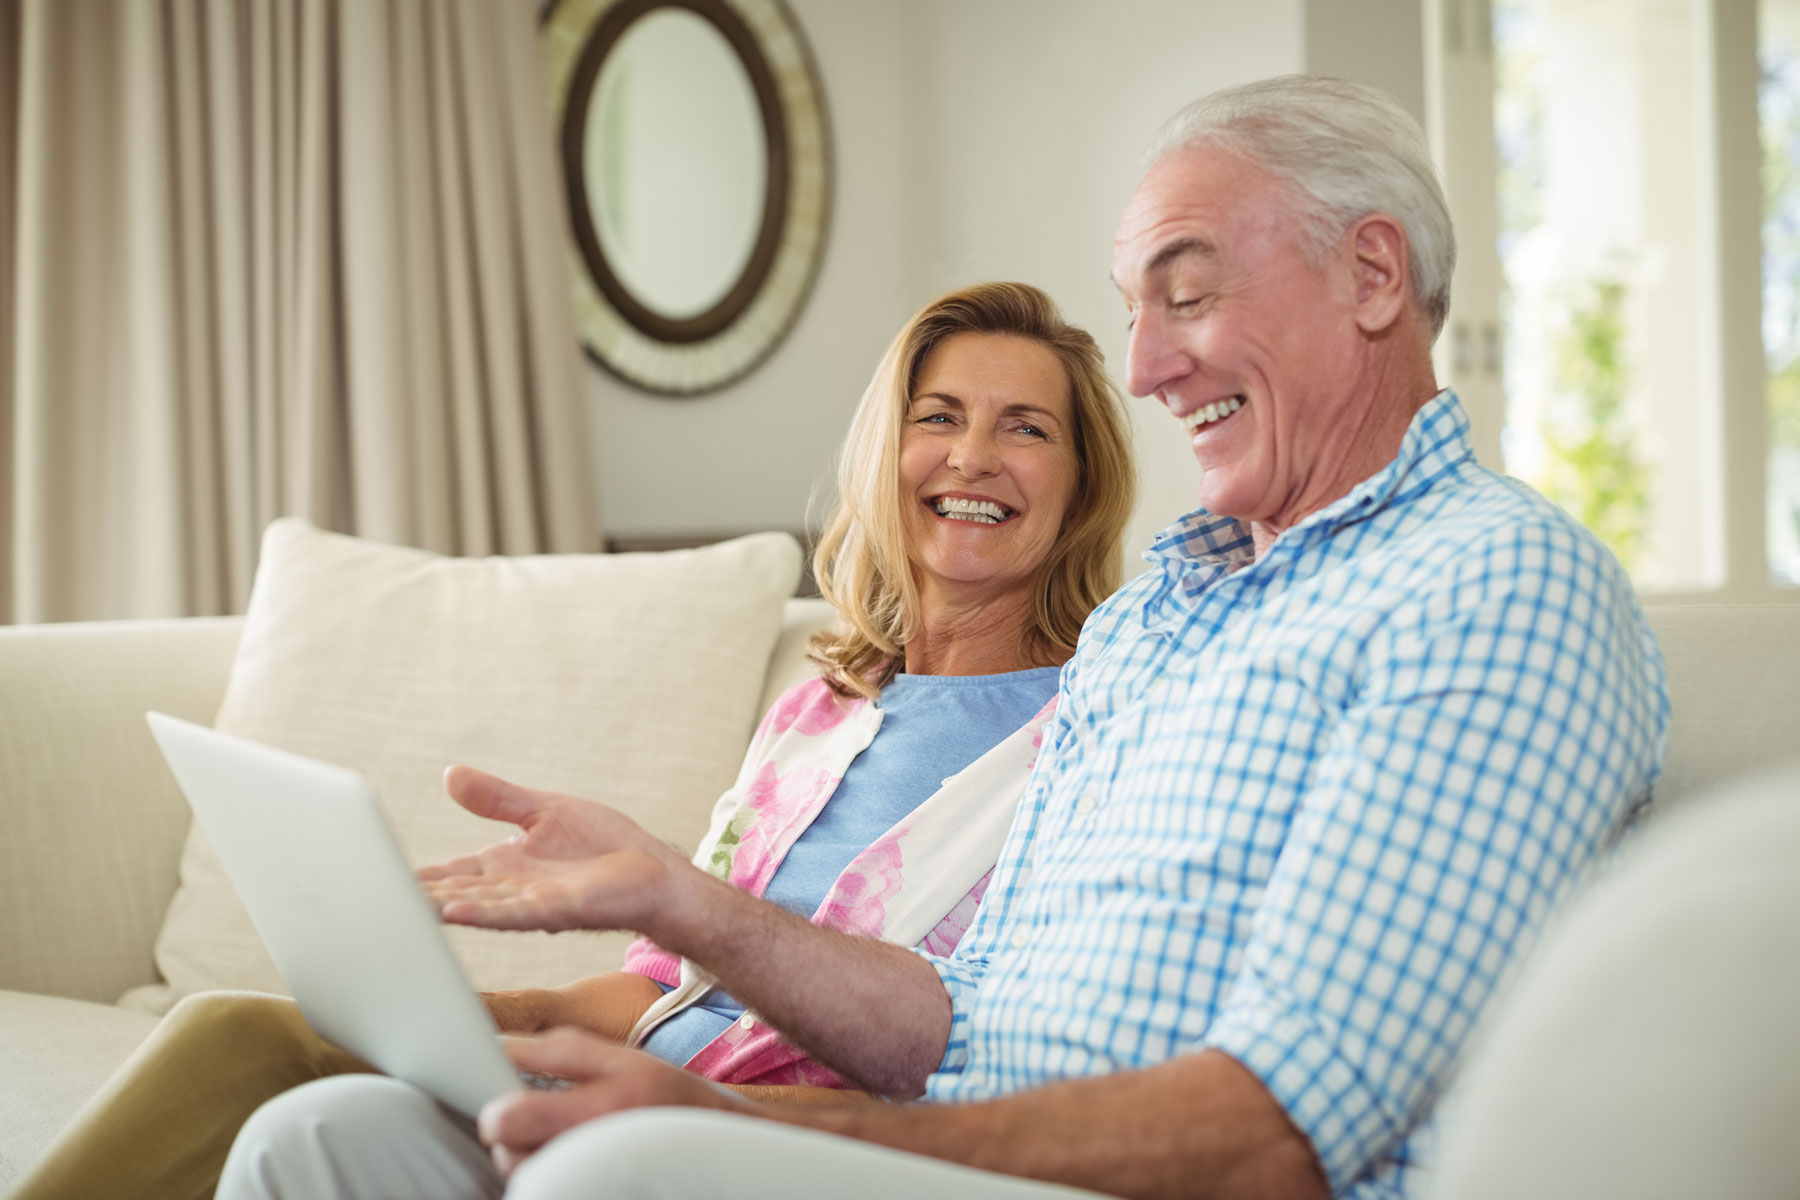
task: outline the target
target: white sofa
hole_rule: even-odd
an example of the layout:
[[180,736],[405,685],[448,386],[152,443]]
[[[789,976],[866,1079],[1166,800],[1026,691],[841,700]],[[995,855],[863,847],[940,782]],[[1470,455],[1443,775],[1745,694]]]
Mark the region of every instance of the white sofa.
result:
[[[222,707],[245,618],[131,622],[0,629],[0,927],[0,1192],[155,1024],[142,990],[158,984],[157,939],[176,889],[189,817],[147,734],[142,713],[151,708],[206,722]],[[1681,809],[1714,782],[1800,755],[1800,607],[1712,607],[1653,609],[1668,666],[1675,714],[1659,806]],[[777,601],[781,627],[760,689],[764,700],[804,671],[803,642],[830,614],[820,601]],[[567,976],[610,965],[571,941]],[[692,821],[704,822],[708,797],[670,795],[653,802],[693,809]],[[135,989],[137,1007],[121,1007],[118,1000]],[[1769,952],[1800,956],[1800,944]]]

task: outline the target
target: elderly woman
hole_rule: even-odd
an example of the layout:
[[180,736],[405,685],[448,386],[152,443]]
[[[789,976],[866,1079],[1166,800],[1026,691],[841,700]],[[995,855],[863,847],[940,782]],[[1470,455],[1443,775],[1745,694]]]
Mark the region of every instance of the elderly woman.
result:
[[[1092,337],[1066,323],[1043,292],[1003,282],[955,291],[920,310],[889,347],[853,419],[838,471],[839,499],[815,553],[815,575],[842,622],[810,647],[822,675],[783,694],[758,728],[735,785],[721,798],[695,861],[744,890],[829,927],[944,952],[967,929],[1024,786],[1067,659],[1088,612],[1118,585],[1121,535],[1133,503],[1134,474],[1122,408]],[[233,995],[194,998],[179,1006],[13,1193],[15,1200],[78,1195],[196,1196],[211,1190],[235,1131],[257,1105],[307,1080],[369,1069],[313,1035],[288,1001]],[[694,967],[642,940],[629,950],[623,970],[554,989],[491,993],[487,1000],[502,1030],[527,1033],[562,1024],[583,1027],[756,1094],[832,1100],[858,1097],[841,1078],[753,1018]],[[374,1104],[410,1108],[461,1147],[443,1156],[433,1195],[497,1195],[500,1181],[468,1131],[405,1083],[365,1075],[315,1083],[284,1096],[258,1122],[341,1120]],[[513,785],[458,767],[446,779],[453,797],[478,811]],[[240,1147],[224,1192],[263,1187],[254,1150]],[[332,1176],[356,1191],[355,1166],[332,1166]],[[394,1185],[379,1173],[363,1182],[377,1195]]]

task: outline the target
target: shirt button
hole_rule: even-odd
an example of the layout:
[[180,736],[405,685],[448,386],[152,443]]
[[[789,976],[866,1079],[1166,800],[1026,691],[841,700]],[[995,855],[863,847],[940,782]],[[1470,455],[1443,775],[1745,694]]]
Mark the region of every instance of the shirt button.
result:
[[1023,948],[1030,942],[1030,931],[1026,928],[1021,926],[1014,929],[1009,939],[1011,944],[1014,948]]
[[738,1019],[737,1023],[740,1028],[746,1031],[752,1030],[756,1023],[755,1018],[750,1013],[746,1013]]
[[1086,791],[1079,798],[1076,805],[1076,814],[1084,816],[1092,812],[1099,802],[1096,796],[1092,791]]

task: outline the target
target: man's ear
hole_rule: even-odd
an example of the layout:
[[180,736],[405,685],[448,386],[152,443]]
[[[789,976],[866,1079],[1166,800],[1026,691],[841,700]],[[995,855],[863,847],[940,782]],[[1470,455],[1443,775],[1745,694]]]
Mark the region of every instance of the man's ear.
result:
[[1363,218],[1352,227],[1348,238],[1353,256],[1354,308],[1358,325],[1367,334],[1378,333],[1390,327],[1403,311],[1410,298],[1409,257],[1410,249],[1399,223],[1392,217],[1377,212]]

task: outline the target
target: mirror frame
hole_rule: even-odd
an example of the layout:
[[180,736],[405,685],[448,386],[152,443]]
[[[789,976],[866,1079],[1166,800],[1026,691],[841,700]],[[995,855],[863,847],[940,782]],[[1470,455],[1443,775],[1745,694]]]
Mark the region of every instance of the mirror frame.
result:
[[[557,137],[558,155],[567,199],[577,326],[587,352],[602,368],[638,387],[663,395],[694,395],[722,388],[744,377],[771,353],[791,329],[816,279],[829,227],[832,187],[829,135],[822,89],[809,49],[783,0],[560,0],[544,16],[539,39]],[[738,55],[755,91],[765,137],[767,172],[757,238],[744,270],[724,296],[704,313],[674,319],[643,304],[623,283],[605,257],[588,202],[583,153],[592,93],[604,64],[624,33],[641,17],[664,8],[685,10],[708,22]]]

